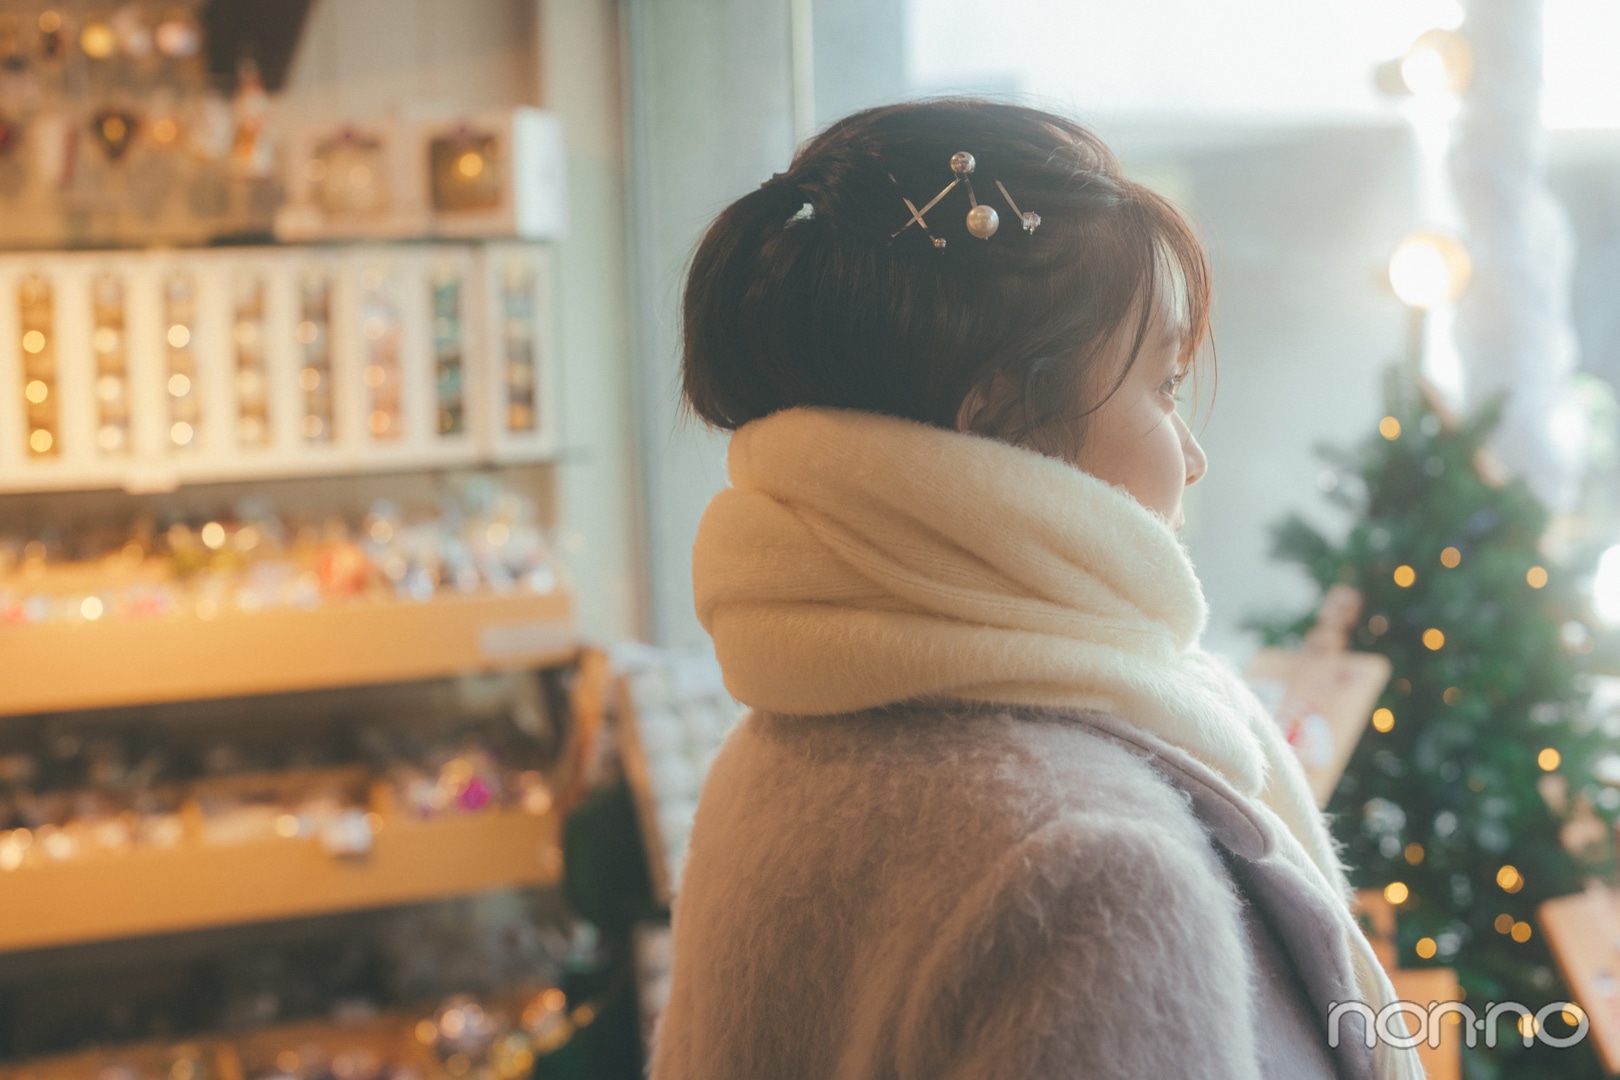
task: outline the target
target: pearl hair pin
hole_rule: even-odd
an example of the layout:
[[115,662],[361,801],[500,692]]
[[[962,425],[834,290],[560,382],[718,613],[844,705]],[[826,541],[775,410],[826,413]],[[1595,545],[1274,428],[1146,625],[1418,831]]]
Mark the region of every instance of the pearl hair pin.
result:
[[[897,237],[914,223],[931,239],[935,249],[945,249],[948,241],[931,233],[924,217],[952,190],[959,184],[966,186],[970,208],[966,217],[966,227],[971,236],[987,240],[999,230],[1000,218],[995,208],[977,201],[970,178],[976,168],[976,160],[971,153],[960,151],[951,155],[950,166],[956,177],[932,199],[919,209],[908,197],[901,198],[912,217],[891,235],[891,239]],[[1041,222],[1039,214],[1020,210],[1001,181],[997,178],[994,182],[1026,233],[1032,235]]]

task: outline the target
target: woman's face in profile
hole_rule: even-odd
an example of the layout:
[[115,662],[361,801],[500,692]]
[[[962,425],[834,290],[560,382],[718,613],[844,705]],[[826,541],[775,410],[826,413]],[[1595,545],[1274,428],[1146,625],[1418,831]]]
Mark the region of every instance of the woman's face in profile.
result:
[[1182,354],[1182,329],[1168,312],[1152,321],[1140,352],[1119,388],[1087,418],[1083,443],[1075,464],[1088,473],[1129,492],[1137,501],[1166,520],[1176,530],[1184,524],[1182,497],[1186,487],[1201,478],[1207,469],[1206,456],[1178,411],[1178,391],[1186,372]]

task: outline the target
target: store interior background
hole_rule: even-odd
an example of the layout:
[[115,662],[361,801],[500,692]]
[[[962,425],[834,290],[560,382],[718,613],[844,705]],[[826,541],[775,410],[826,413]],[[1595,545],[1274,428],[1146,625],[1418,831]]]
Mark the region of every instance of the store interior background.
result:
[[[677,310],[683,269],[704,227],[725,204],[784,166],[798,141],[855,108],[941,92],[1009,95],[1073,114],[1102,133],[1132,174],[1186,207],[1204,232],[1217,266],[1218,401],[1200,429],[1213,467],[1191,496],[1186,537],[1212,602],[1211,643],[1241,662],[1256,645],[1241,626],[1248,615],[1307,600],[1306,584],[1268,565],[1267,527],[1289,509],[1311,510],[1319,470],[1312,447],[1358,439],[1381,413],[1378,371],[1407,354],[1408,313],[1386,284],[1387,257],[1415,220],[1418,177],[1410,127],[1370,74],[1457,6],[1446,2],[1313,5],[1307,12],[1266,0],[1221,9],[1170,0],[1116,10],[1044,0],[1017,0],[991,21],[950,0],[802,0],[767,4],[643,0],[627,3],[418,0],[404,19],[384,0],[325,0],[313,13],[279,109],[371,113],[429,98],[469,108],[505,102],[539,103],[563,116],[568,138],[570,234],[557,245],[561,423],[572,466],[560,471],[566,525],[579,535],[580,618],[591,633],[696,647],[705,640],[690,605],[689,549],[706,499],[724,483],[723,438],[696,429],[679,412]],[[1620,380],[1620,325],[1606,301],[1620,272],[1619,80],[1600,47],[1620,30],[1601,3],[1547,2],[1549,181],[1580,239],[1574,291],[1582,370]]]
[[[535,105],[561,118],[566,142],[567,233],[550,246],[557,452],[511,477],[539,492],[566,568],[579,641],[702,650],[706,639],[692,612],[690,552],[703,506],[724,483],[725,438],[691,423],[678,401],[678,302],[684,267],[704,227],[724,206],[788,164],[796,144],[850,110],[925,94],[1004,94],[1067,112],[1090,124],[1117,150],[1131,174],[1185,206],[1208,240],[1216,268],[1219,392],[1197,427],[1212,466],[1189,498],[1185,536],[1212,606],[1208,644],[1242,665],[1259,645],[1247,618],[1315,603],[1315,586],[1271,561],[1269,527],[1289,510],[1337,527],[1320,494],[1315,445],[1362,440],[1382,416],[1381,372],[1409,352],[1410,313],[1387,284],[1389,253],[1419,219],[1418,151],[1397,102],[1375,89],[1372,73],[1455,8],[1444,0],[1242,0],[1229,3],[1006,0],[990,9],[960,0],[314,0],[273,108],[273,130],[434,110],[450,115]],[[567,905],[557,891],[526,892],[0,955],[0,1014],[31,1027],[0,1032],[0,1060],[152,1036],[140,1000],[179,1001],[171,1015],[211,1017],[210,1000],[230,999],[238,1026],[317,1015],[350,987],[386,986],[399,997],[486,991],[536,957],[572,947],[533,936]],[[1572,299],[1582,371],[1617,386],[1620,382],[1620,71],[1608,60],[1620,38],[1620,14],[1601,0],[1546,0],[1548,180],[1579,238]],[[225,503],[258,487],[248,482],[235,491],[0,496],[0,534],[17,521],[117,516],[134,507]],[[440,684],[414,701],[408,688],[278,699],[312,727],[337,714],[451,713],[466,706],[466,690]],[[432,484],[423,474],[274,482],[290,501],[324,506]],[[261,988],[305,968],[325,991],[265,1004]],[[205,705],[184,705],[175,722],[206,721]],[[524,693],[496,679],[488,698]]]

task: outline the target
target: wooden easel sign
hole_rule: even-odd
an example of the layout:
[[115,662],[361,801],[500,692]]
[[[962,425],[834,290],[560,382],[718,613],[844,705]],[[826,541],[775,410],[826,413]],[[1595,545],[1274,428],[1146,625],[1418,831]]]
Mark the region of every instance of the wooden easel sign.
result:
[[1602,882],[1592,881],[1585,891],[1545,901],[1538,910],[1538,922],[1573,998],[1585,1012],[1590,1023],[1590,1035],[1606,1073],[1620,1076],[1620,895]]
[[1347,586],[1335,586],[1327,591],[1316,623],[1299,650],[1263,649],[1256,655],[1247,676],[1257,695],[1271,710],[1300,759],[1318,805],[1324,806],[1337,784],[1393,671],[1389,660],[1381,655],[1347,651],[1349,634],[1359,618],[1362,605],[1360,593]]

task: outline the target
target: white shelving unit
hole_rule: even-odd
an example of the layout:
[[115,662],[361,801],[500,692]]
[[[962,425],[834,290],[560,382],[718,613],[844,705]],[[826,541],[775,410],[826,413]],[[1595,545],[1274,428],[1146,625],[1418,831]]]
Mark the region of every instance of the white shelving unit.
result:
[[550,253],[542,244],[490,243],[243,248],[174,252],[46,253],[0,257],[0,492],[116,487],[161,491],[183,483],[345,472],[548,460],[556,449]]

